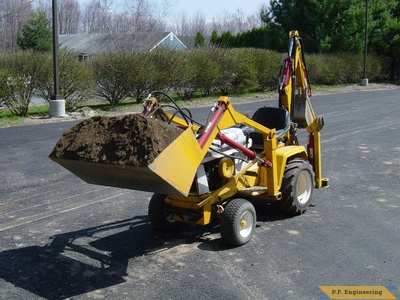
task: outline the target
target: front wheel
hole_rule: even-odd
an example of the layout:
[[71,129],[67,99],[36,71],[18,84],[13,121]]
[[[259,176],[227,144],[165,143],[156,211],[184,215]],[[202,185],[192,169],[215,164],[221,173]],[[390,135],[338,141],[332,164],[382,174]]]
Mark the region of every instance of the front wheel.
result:
[[154,194],[151,199],[149,203],[148,210],[148,215],[150,222],[152,226],[155,230],[165,230],[169,229],[173,226],[175,222],[173,218],[173,214],[168,210],[169,206],[165,201],[168,195],[162,194]]
[[221,219],[221,224],[220,228],[222,241],[230,245],[237,246],[243,245],[249,242],[252,237],[254,233],[256,222],[256,212],[254,206],[248,201],[244,199],[234,199],[229,202],[225,207],[224,212]]
[[301,159],[295,159],[288,162],[285,169],[281,190],[282,198],[278,203],[281,209],[286,213],[293,215],[298,215],[304,213],[311,201],[314,189],[314,178],[315,176],[312,167],[308,161]]

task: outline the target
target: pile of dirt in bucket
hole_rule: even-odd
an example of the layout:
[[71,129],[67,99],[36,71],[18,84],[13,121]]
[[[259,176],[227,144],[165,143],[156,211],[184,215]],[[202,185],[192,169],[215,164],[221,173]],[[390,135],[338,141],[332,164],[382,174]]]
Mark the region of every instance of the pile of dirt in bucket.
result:
[[182,133],[182,129],[171,126],[165,123],[151,118],[147,118],[139,114],[132,114],[121,118],[117,117],[96,116],[85,120],[65,132],[55,146],[54,150],[50,153],[49,157],[71,160],[76,160],[99,163],[136,166],[146,166],[153,162],[158,155]]

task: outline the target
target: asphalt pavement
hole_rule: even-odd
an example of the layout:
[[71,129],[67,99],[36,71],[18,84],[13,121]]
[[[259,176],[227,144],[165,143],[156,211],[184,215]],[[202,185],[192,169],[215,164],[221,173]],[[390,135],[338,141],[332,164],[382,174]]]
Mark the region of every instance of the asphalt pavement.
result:
[[[315,191],[313,202],[305,214],[290,218],[281,214],[267,203],[256,203],[257,215],[257,227],[253,240],[241,247],[233,248],[225,246],[220,239],[218,222],[204,227],[183,224],[176,231],[163,233],[152,231],[147,216],[147,205],[152,194],[148,193],[87,184],[50,160],[48,155],[63,132],[79,121],[2,128],[0,132],[0,299],[271,299],[328,299],[318,286],[387,286],[396,297],[400,297],[399,259],[400,255],[400,121],[400,89],[315,96],[311,98],[315,113],[325,117],[325,126],[321,133],[323,157],[323,177],[329,177],[330,188]],[[276,101],[235,104],[235,110],[250,115],[261,105],[276,106]],[[201,108],[191,110],[197,118],[205,120],[209,109]]]

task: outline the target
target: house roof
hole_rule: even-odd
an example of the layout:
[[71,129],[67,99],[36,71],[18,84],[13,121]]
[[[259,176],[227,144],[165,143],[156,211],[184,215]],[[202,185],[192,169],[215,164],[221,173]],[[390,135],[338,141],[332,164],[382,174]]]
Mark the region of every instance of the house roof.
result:
[[82,54],[96,54],[109,51],[127,51],[131,52],[138,51],[150,51],[159,46],[162,45],[169,48],[174,48],[177,50],[186,50],[186,46],[171,32],[151,32],[147,33],[130,33],[108,34],[81,34],[59,35],[59,42],[61,46]]

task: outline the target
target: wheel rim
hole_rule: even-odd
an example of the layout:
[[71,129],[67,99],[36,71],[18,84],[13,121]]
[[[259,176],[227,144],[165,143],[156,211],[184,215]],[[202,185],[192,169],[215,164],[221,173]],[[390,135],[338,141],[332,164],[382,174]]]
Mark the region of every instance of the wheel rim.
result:
[[251,233],[253,228],[253,222],[254,222],[253,218],[253,214],[249,211],[245,211],[241,216],[238,226],[239,226],[239,232],[240,236],[244,238],[248,237]]
[[306,204],[308,201],[310,197],[312,190],[312,179],[310,173],[304,170],[299,174],[298,179],[296,185],[296,193],[298,201],[302,204]]
[[166,219],[169,223],[173,223],[175,222],[174,215],[174,214],[168,211],[168,207],[167,205],[164,209],[164,214]]

